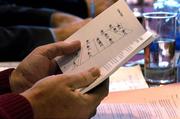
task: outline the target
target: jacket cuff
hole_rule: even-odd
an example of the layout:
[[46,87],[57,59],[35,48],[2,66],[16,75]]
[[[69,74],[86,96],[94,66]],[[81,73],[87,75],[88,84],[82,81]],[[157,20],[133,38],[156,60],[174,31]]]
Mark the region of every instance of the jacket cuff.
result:
[[[43,24],[42,25],[42,26],[46,26],[47,24],[47,27],[52,27],[52,22],[51,24],[52,19],[51,21],[52,17],[51,19],[53,13],[58,12],[56,10],[52,9],[44,8],[40,8],[42,9],[38,9],[38,11],[40,15],[41,16],[36,16],[39,17],[38,19],[37,17],[37,22],[38,20],[39,19],[43,19],[39,21]],[[42,23],[43,21],[45,23]]]
[[8,93],[12,91],[11,90],[9,80],[9,76],[10,78],[11,72],[15,69],[13,68],[5,70],[1,72],[0,73],[0,94]]
[[33,119],[33,112],[32,108],[30,104],[26,98],[18,94],[15,94],[11,93],[13,94],[9,94],[1,95],[0,98],[0,118],[5,119]]

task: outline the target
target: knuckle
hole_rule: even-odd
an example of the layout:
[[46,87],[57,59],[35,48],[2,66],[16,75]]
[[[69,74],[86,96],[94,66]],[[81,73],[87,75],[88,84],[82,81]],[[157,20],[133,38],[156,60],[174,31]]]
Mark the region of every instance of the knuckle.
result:
[[69,75],[63,75],[62,73],[62,78],[61,78],[64,82],[69,80],[70,78],[71,80],[71,76]]
[[51,49],[46,49],[43,54],[44,54],[49,57],[49,55],[50,57],[52,53],[53,55],[53,50]]
[[41,54],[44,55],[46,50],[47,50],[46,46],[44,45],[45,46],[40,46],[35,48],[33,51],[33,52],[37,54]]
[[43,46],[38,46],[40,47],[37,47],[33,50],[36,52],[40,52],[44,49]]
[[89,81],[88,80],[88,79],[85,73],[81,72],[80,75],[81,79],[85,82]]
[[53,43],[55,44],[51,44],[40,46],[36,48],[35,49],[34,51],[41,54],[45,56],[50,56],[60,50],[57,50],[60,49],[61,50],[62,49],[58,47],[57,44]]

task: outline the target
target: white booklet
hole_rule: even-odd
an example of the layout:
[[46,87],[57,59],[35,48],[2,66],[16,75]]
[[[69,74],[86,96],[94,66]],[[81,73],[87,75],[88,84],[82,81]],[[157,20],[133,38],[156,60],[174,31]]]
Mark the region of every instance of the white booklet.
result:
[[120,0],[114,4],[99,15],[90,22],[75,33],[65,41],[68,42],[75,40],[81,40],[81,50],[77,53],[70,56],[61,57],[57,58],[58,64],[63,73],[74,73],[78,72],[83,71],[94,66],[100,67],[101,72],[101,76],[94,82],[86,88],[79,90],[83,93],[88,91],[95,87],[102,82],[121,66],[125,63],[134,55],[140,50],[152,42],[153,38],[153,34],[149,32],[146,32],[142,26],[133,14],[124,0]]

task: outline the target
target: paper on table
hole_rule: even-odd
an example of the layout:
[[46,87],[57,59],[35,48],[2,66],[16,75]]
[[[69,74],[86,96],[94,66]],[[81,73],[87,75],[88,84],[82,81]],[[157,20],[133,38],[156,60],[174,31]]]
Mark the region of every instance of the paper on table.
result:
[[146,32],[142,26],[130,10],[128,6],[124,0],[120,0],[117,2],[98,16],[66,40],[66,43],[77,39],[81,41],[81,50],[76,54],[69,56],[57,58],[58,65],[59,65],[61,70],[65,73],[76,73],[87,69],[93,67],[91,66],[96,66],[100,67],[101,72],[101,76],[93,83],[89,86],[81,91],[83,94],[96,86],[102,82],[108,77],[116,70],[130,59],[134,55],[140,50],[150,43],[153,39],[152,37],[152,33]]
[[119,92],[111,93],[109,95],[100,105],[97,110],[97,113],[93,119],[179,119],[180,117],[180,84],[172,84],[174,85],[165,86],[154,88],[145,89],[130,91]]
[[12,68],[16,68],[19,64],[21,62],[0,62],[0,71],[7,70],[5,69]]
[[139,65],[135,65],[137,66],[127,67],[121,67],[115,72],[110,76],[110,80],[109,91],[111,92],[120,91],[136,89],[148,88],[148,86],[146,82],[142,73],[141,68]]
[[8,67],[0,67],[0,71],[2,71],[8,69]]

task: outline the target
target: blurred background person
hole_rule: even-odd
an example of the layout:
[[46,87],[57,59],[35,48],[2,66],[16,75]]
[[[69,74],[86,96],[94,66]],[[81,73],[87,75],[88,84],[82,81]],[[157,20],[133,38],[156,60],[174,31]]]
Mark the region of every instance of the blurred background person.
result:
[[[77,30],[80,28],[90,20],[84,20],[78,17],[53,10],[49,9],[37,9],[12,5],[1,5],[0,8],[0,13],[1,17],[0,22],[0,43],[1,41],[0,48],[0,61],[20,61],[26,56],[35,48],[38,46],[46,44],[64,40]],[[53,27],[51,26],[56,26],[61,25],[61,27]]]
[[[78,11],[79,16],[85,12],[89,14],[90,5],[92,5],[90,0],[85,1],[79,0],[67,0],[42,1],[26,0],[28,1],[14,0],[0,0],[0,15],[2,16],[0,20],[0,37],[1,41],[0,50],[0,54],[1,56],[0,61],[20,61],[36,47],[42,45],[58,41],[64,40],[88,22],[90,20],[85,20],[79,17],[74,16],[78,14],[65,10],[68,9],[75,9],[71,11]],[[96,12],[95,14],[97,15],[108,7],[114,3],[114,1],[100,0],[98,1],[94,1],[95,8]],[[73,4],[82,9],[81,5],[85,6],[88,10],[79,10],[81,11],[76,10],[76,7],[73,8],[69,6]],[[57,8],[52,5],[58,5],[58,1],[60,5],[57,7],[60,8],[62,4],[62,9],[48,9],[51,8]],[[86,4],[76,4],[81,2]],[[38,3],[40,5],[35,5]],[[62,10],[63,12],[58,11]],[[63,13],[68,12],[70,13]]]
[[[109,7],[118,0],[5,0],[4,2],[11,4],[14,4],[22,6],[26,6],[36,8],[49,8],[54,9],[68,13],[73,14],[82,18],[92,17],[91,16],[91,14],[92,10],[94,8],[95,16],[96,16]],[[93,5],[95,6],[92,9],[92,4]],[[4,1],[2,0],[0,0],[0,1]]]

